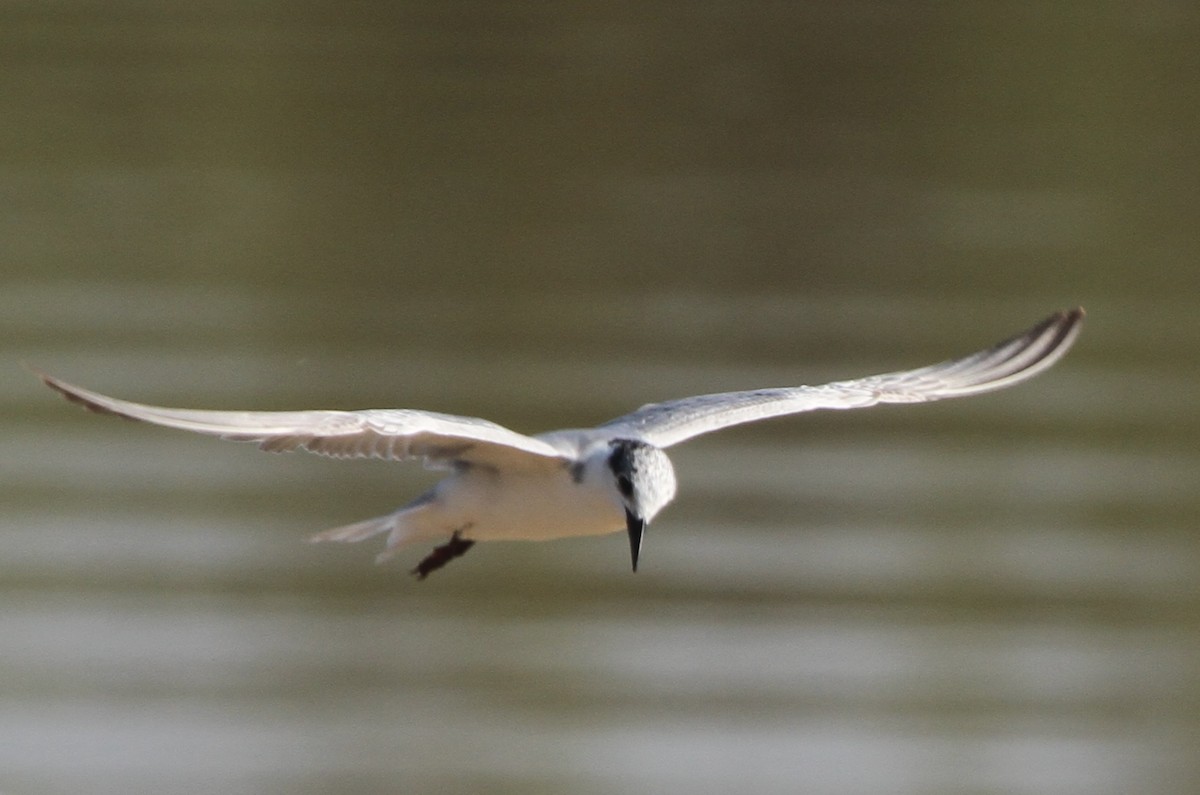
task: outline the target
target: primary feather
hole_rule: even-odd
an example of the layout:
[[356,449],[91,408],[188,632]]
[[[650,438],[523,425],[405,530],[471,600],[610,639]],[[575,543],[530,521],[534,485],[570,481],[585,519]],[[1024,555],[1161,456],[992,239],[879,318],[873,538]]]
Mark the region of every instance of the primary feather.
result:
[[925,367],[821,385],[762,389],[705,395],[647,405],[627,415],[608,421],[595,430],[610,436],[637,438],[663,448],[705,433],[748,422],[811,410],[860,408],[885,403],[915,403],[965,396],[1003,388],[1031,377],[1051,366],[1067,351],[1080,330],[1084,312],[1081,308],[1056,313],[1028,330],[979,353]]
[[102,395],[39,372],[42,382],[71,400],[93,411],[233,440],[258,443],[262,449],[277,452],[301,449],[337,458],[368,457],[396,460],[421,458],[433,466],[470,463],[492,466],[517,466],[523,458],[562,460],[562,451],[543,441],[526,436],[483,419],[407,409],[374,409],[355,411],[325,410],[272,412],[250,411],[224,411],[168,408],[132,402]]

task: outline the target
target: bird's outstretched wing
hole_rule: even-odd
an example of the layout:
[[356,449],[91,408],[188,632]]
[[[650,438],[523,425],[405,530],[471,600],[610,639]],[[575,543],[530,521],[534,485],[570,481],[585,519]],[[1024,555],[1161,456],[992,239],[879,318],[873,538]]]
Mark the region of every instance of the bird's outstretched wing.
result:
[[445,467],[463,463],[499,468],[533,466],[565,462],[564,454],[554,446],[481,419],[414,410],[378,409],[355,411],[320,410],[275,412],[197,410],[159,407],[122,400],[81,388],[34,370],[44,383],[70,400],[93,411],[238,441],[256,442],[264,450],[280,452],[301,449],[336,458],[370,457],[397,460],[422,457],[429,467]]
[[668,447],[698,435],[747,422],[818,409],[843,409],[867,407],[883,403],[915,403],[971,395],[1014,385],[1048,368],[1064,355],[1078,335],[1084,315],[1082,307],[1056,313],[1021,334],[975,354],[922,368],[815,386],[763,389],[697,396],[645,406],[596,428],[607,437],[639,439],[660,447]]

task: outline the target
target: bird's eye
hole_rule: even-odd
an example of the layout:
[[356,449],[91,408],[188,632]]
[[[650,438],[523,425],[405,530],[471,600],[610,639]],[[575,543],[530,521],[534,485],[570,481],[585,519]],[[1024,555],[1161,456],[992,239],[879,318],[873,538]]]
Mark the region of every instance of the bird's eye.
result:
[[632,481],[628,475],[619,475],[617,478],[617,482],[618,488],[622,495],[629,498],[632,495],[633,489]]

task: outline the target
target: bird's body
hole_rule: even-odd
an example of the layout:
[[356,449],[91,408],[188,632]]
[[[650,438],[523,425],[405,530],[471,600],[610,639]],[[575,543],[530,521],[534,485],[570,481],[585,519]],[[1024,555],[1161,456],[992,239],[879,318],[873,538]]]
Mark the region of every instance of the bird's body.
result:
[[600,535],[630,528],[625,504],[631,495],[614,468],[614,459],[636,458],[641,463],[645,482],[652,485],[651,499],[643,499],[638,515],[647,523],[675,495],[676,481],[669,459],[659,450],[631,440],[609,440],[590,431],[557,431],[538,438],[562,451],[561,457],[534,457],[521,461],[523,465],[500,468],[482,465],[462,466],[425,493],[392,514],[318,533],[312,541],[358,541],[387,532],[387,548],[376,557],[379,562],[390,559],[399,548],[415,541],[455,536],[467,541],[528,540],[542,541],[575,536]]
[[[500,470],[478,466],[464,468],[438,482],[433,488],[393,515],[399,519],[388,549],[394,549],[399,541],[444,537],[456,530],[465,538],[473,540],[548,540],[564,537],[601,534],[624,528],[624,516],[619,499],[607,485],[604,450],[600,450],[578,465],[550,459],[530,468]],[[334,539],[338,533],[337,529],[320,534],[322,540]]]
[[452,472],[423,495],[391,514],[319,533],[313,541],[359,541],[386,532],[389,541],[379,559],[391,558],[399,548],[414,542],[449,538],[413,570],[420,578],[465,552],[476,541],[550,539],[627,531],[636,570],[644,527],[675,497],[676,475],[663,449],[697,435],[733,425],[807,410],[855,408],[885,403],[921,402],[974,394],[1010,386],[1047,368],[1065,353],[1077,335],[1084,312],[1078,309],[1053,315],[1022,334],[976,354],[924,368],[811,387],[787,387],[699,396],[647,406],[596,427],[526,436],[481,419],[405,409],[345,411],[245,412],[174,409],[129,402],[92,392],[39,373],[48,386],[91,410],[240,441],[253,441],[271,452],[304,449],[335,457],[422,458],[428,467],[448,469]]

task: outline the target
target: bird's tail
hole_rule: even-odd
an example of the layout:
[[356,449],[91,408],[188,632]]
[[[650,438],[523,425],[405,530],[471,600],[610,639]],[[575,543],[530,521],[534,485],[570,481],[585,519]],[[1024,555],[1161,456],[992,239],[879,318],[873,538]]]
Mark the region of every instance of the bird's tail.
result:
[[403,509],[387,515],[325,530],[310,537],[310,543],[337,542],[350,543],[362,541],[384,533],[389,533],[385,550],[376,557],[376,563],[382,563],[393,557],[400,548],[420,538],[430,535],[420,520],[422,511],[429,501],[421,500]]
[[396,514],[391,514],[386,516],[378,517],[354,523],[325,530],[310,537],[310,543],[318,543],[334,541],[350,543],[362,541],[393,529],[396,522]]

